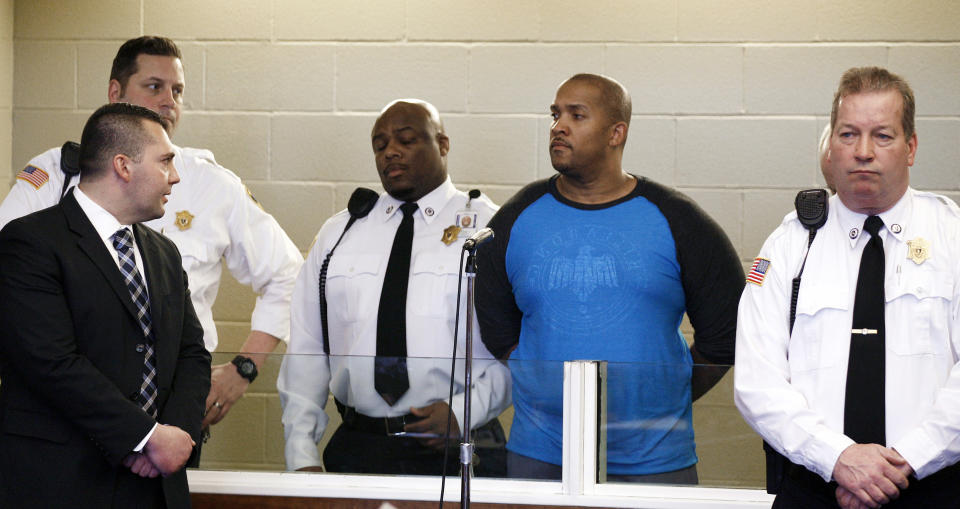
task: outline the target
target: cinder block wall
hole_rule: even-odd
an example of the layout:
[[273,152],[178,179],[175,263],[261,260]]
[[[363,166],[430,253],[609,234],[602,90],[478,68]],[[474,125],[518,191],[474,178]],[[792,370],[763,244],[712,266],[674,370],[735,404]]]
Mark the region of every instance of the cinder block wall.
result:
[[0,0],[0,176],[0,197],[5,196],[9,188],[11,171],[12,151],[12,118],[14,74],[13,62],[14,44],[14,0]]
[[[377,111],[391,98],[415,96],[431,101],[443,112],[451,139],[450,172],[461,187],[478,187],[501,203],[526,182],[553,174],[547,154],[548,108],[558,82],[577,71],[603,72],[621,80],[633,92],[634,116],[625,157],[626,168],[688,192],[719,221],[746,263],[791,206],[796,190],[821,184],[815,148],[841,71],[855,65],[880,64],[904,75],[917,92],[919,152],[912,176],[914,186],[960,197],[960,2],[949,0],[758,1],[740,0],[551,0],[412,0],[398,1],[352,0],[6,0],[0,2],[0,160],[13,176],[33,154],[78,136],[85,117],[105,100],[111,58],[122,40],[144,34],[163,34],[178,40],[184,53],[187,111],[174,140],[182,145],[212,148],[219,162],[238,173],[304,251],[325,219],[341,207],[357,184],[377,186],[368,135]],[[702,481],[759,486],[763,477],[759,442],[733,409],[729,378],[696,406]],[[230,418],[216,429],[204,461],[210,466],[282,467],[278,406],[271,381],[260,381]],[[225,351],[238,348],[247,333],[252,294],[226,277],[215,311]],[[9,14],[13,7],[13,135],[9,129]]]

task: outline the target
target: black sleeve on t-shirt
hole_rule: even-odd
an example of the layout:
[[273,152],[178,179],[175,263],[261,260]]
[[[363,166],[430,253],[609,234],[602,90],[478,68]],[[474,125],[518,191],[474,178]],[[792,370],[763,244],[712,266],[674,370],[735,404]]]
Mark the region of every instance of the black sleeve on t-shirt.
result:
[[640,193],[658,207],[668,222],[675,243],[686,303],[686,310],[694,330],[694,343],[697,351],[710,361],[719,364],[734,364],[736,322],[739,300],[745,284],[745,280],[741,263],[731,242],[717,223],[690,198],[678,191],[641,177],[639,181]]
[[511,350],[518,342],[521,328],[522,314],[515,301],[513,290],[506,272],[505,257],[513,225],[521,213],[530,205],[549,191],[549,180],[545,179],[528,184],[503,205],[491,219],[487,226],[493,229],[494,237],[479,247],[477,255],[477,273],[475,283],[475,306],[483,342],[489,351],[497,358],[505,358]]

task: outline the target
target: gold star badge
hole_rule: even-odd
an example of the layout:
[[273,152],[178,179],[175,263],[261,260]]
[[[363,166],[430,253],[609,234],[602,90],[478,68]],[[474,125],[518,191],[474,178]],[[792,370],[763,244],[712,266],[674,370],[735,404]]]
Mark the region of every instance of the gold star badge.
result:
[[452,225],[444,229],[441,241],[446,245],[451,245],[455,241],[456,241],[461,230],[460,226]]
[[176,218],[175,223],[180,231],[184,231],[190,228],[192,223],[193,215],[188,212],[189,211],[183,210],[185,211],[178,211],[176,214]]
[[922,238],[916,238],[918,239],[908,240],[907,243],[908,249],[907,254],[907,258],[911,260],[918,265],[930,258],[930,242]]

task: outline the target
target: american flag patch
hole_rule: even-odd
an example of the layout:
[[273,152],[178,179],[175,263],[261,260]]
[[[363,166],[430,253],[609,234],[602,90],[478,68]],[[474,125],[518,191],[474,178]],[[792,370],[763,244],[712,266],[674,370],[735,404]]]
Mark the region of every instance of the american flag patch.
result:
[[746,282],[755,284],[762,287],[762,285],[766,274],[771,264],[770,260],[758,257],[754,261],[749,272],[746,277]]
[[16,178],[28,182],[37,189],[43,186],[48,180],[49,176],[44,170],[32,165],[27,165],[22,171],[17,174]]

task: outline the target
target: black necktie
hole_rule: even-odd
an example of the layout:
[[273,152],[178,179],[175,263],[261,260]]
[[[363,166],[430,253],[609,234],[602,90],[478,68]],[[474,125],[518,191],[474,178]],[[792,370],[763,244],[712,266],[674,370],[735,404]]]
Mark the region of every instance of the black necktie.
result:
[[871,235],[862,255],[854,305],[844,413],[844,433],[859,444],[871,443],[886,445],[885,434],[885,384],[884,251],[879,232],[884,223],[878,216],[869,216],[862,228]]
[[410,388],[406,364],[406,300],[414,229],[413,214],[418,208],[417,203],[405,203],[399,207],[403,214],[403,218],[395,236],[386,271],[380,299],[377,323],[377,342],[375,366],[375,389],[391,407]]

